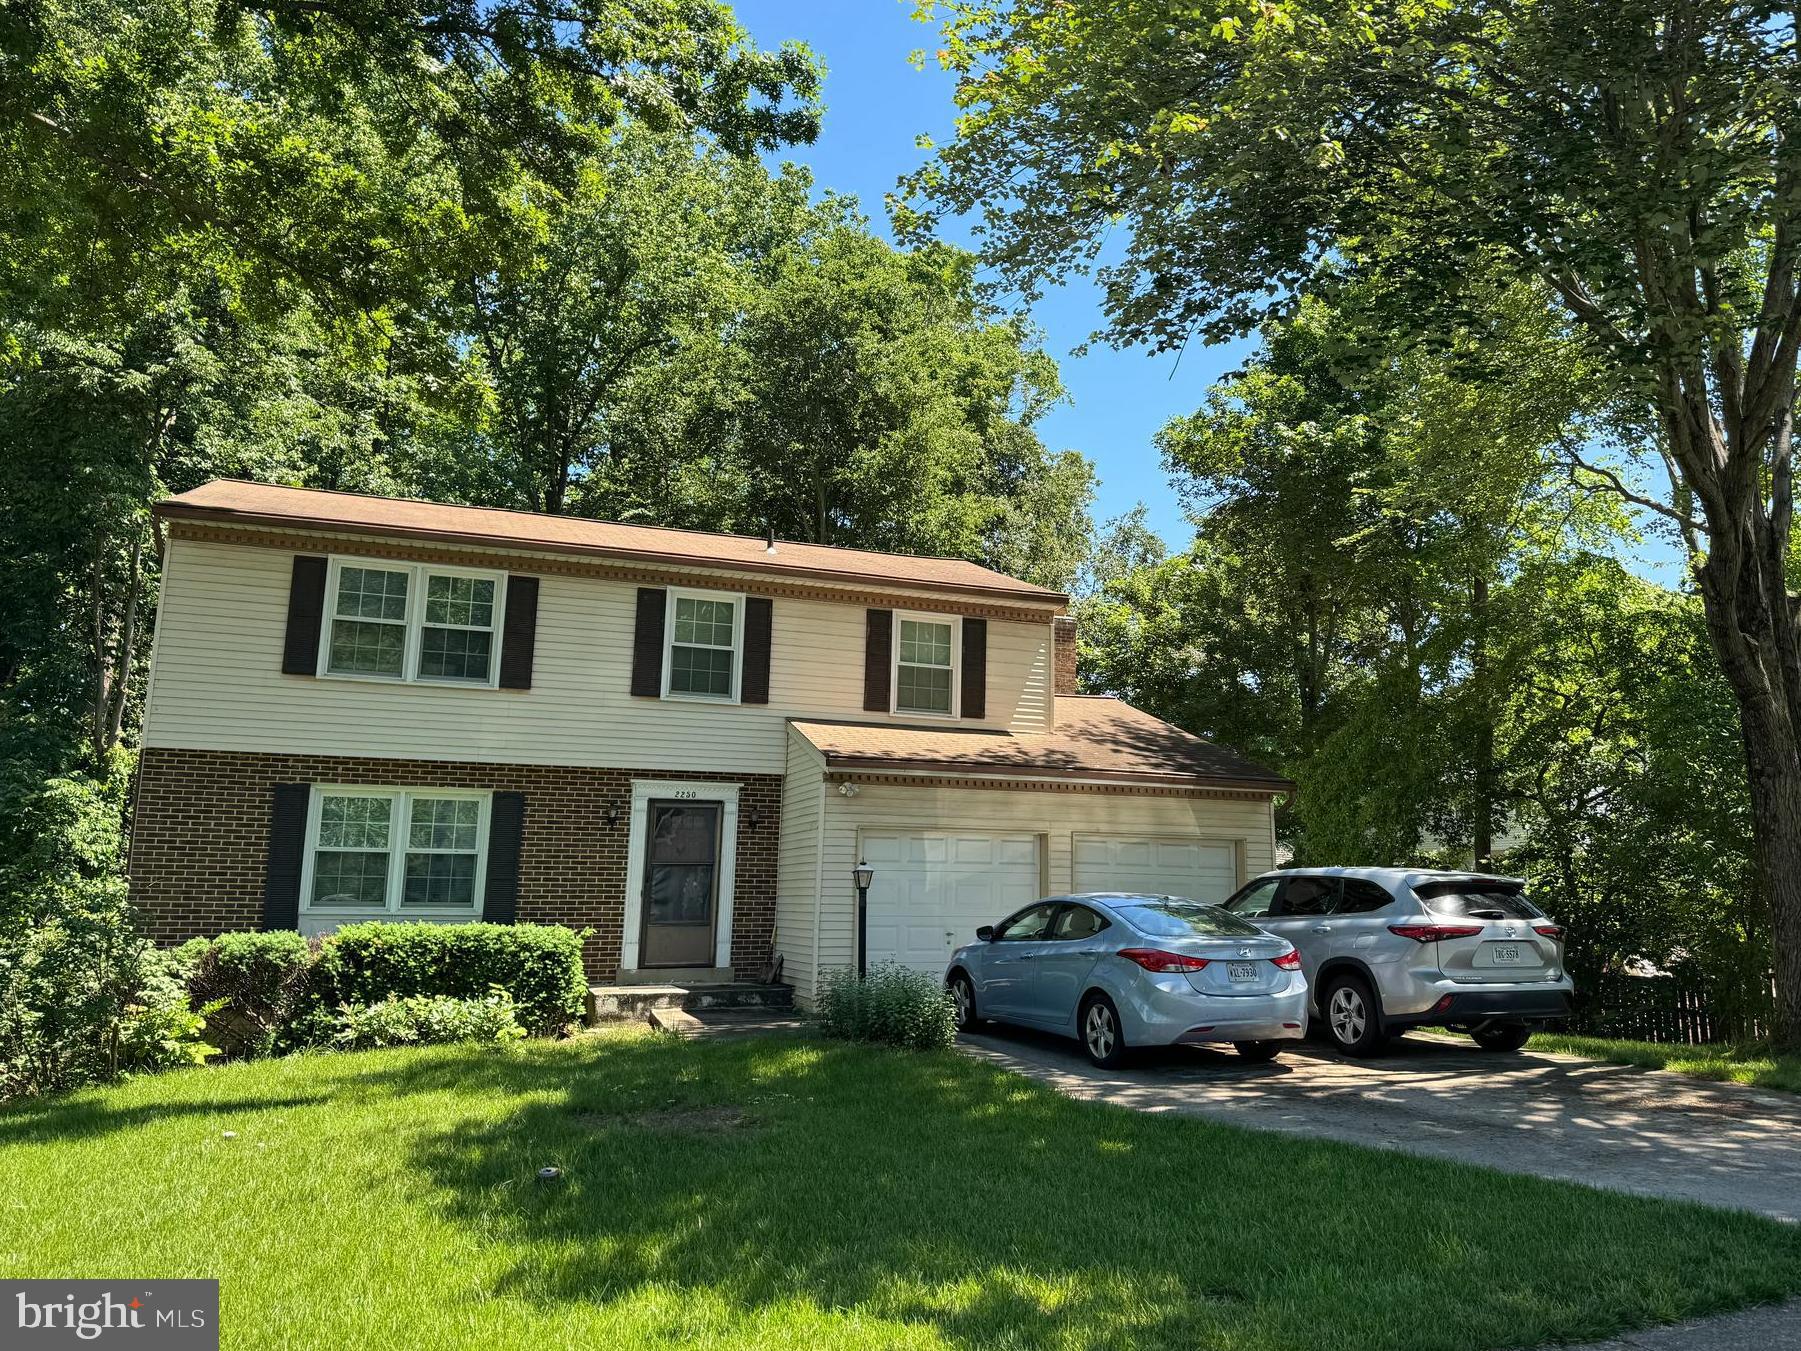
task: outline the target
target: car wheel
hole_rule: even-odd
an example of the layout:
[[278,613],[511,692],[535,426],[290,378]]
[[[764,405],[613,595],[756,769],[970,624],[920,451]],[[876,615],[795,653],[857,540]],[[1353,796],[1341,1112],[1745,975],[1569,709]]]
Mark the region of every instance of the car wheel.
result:
[[1272,1040],[1264,1040],[1233,1043],[1239,1056],[1253,1063],[1265,1063],[1275,1060],[1283,1048],[1281,1042]]
[[1347,974],[1331,977],[1321,993],[1322,1014],[1331,1043],[1342,1052],[1354,1056],[1370,1055],[1379,1051],[1386,1039],[1380,1027],[1373,993],[1362,977]]
[[958,971],[946,984],[953,1005],[955,1026],[958,1032],[968,1032],[974,1030],[982,1021],[978,1015],[973,987],[967,975]]
[[1487,1025],[1472,1031],[1471,1035],[1476,1044],[1485,1051],[1498,1052],[1514,1052],[1524,1047],[1532,1034],[1532,1030],[1524,1023],[1500,1023]]
[[1079,1019],[1079,1031],[1083,1047],[1091,1062],[1100,1067],[1116,1067],[1124,1062],[1127,1050],[1117,1009],[1107,995],[1095,994],[1083,1003]]

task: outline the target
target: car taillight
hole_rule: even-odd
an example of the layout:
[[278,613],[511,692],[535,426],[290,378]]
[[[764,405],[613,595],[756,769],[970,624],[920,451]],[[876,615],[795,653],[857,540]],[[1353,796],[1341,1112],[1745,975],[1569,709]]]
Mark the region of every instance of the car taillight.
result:
[[1565,931],[1562,927],[1553,924],[1533,925],[1535,933],[1556,941],[1562,941]]
[[1145,970],[1157,973],[1200,971],[1208,965],[1208,959],[1163,950],[1147,948],[1130,948],[1117,951],[1117,955],[1140,966]]
[[1423,943],[1427,943],[1450,939],[1476,936],[1483,932],[1483,926],[1438,925],[1428,924],[1388,926],[1391,933]]
[[1275,966],[1284,970],[1292,971],[1300,969],[1302,964],[1301,957],[1297,950],[1292,949],[1286,953],[1274,958],[1270,959]]

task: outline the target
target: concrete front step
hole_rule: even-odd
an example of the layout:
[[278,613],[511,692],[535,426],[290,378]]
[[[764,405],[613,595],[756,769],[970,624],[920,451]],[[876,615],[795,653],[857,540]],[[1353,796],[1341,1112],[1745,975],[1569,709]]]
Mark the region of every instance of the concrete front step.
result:
[[790,1008],[713,1008],[692,1012],[677,1008],[653,1008],[647,1020],[652,1028],[690,1039],[760,1033],[804,1031],[806,1021]]
[[792,1008],[793,987],[745,982],[697,984],[622,984],[590,986],[588,1001],[588,1022],[643,1021],[653,1010],[670,1009],[692,1012],[717,1009],[762,1009],[785,1010]]

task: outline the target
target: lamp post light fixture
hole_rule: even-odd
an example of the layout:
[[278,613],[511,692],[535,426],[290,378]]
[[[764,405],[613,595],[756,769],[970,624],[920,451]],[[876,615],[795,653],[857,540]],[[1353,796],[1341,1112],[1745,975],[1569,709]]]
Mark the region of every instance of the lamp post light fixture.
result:
[[867,893],[873,879],[874,869],[861,859],[853,869],[852,878],[857,891],[857,941],[856,948],[857,970],[860,980],[866,975],[867,911]]

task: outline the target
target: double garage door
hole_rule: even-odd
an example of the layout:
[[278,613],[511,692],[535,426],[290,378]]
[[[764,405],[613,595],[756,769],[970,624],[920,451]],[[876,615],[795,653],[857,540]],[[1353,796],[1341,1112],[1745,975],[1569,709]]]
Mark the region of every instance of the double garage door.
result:
[[[871,961],[893,960],[934,973],[941,971],[953,949],[973,940],[976,927],[996,922],[1042,896],[1038,837],[1033,834],[939,831],[863,831],[860,841],[864,857],[874,870],[868,905],[868,954]],[[1236,861],[1233,846],[1169,839],[1077,834],[1074,841],[1073,891],[1132,891],[1189,896],[1206,901],[1221,901],[1236,887]]]
[[1133,892],[1184,897],[1208,903],[1220,903],[1229,897],[1237,885],[1236,851],[1232,845],[1171,838],[1077,835],[1074,840],[1072,890],[1080,892]]

